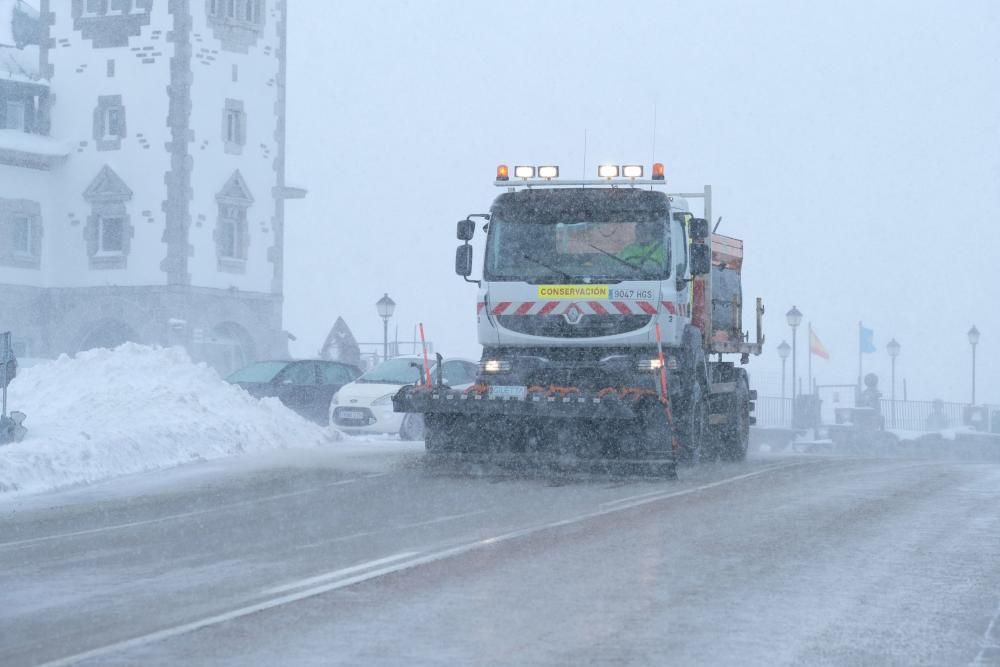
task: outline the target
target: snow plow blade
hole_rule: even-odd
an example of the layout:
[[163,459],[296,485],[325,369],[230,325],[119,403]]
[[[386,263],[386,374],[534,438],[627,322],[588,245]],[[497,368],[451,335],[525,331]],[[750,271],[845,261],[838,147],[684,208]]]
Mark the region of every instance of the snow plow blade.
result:
[[406,386],[391,399],[396,412],[481,416],[527,417],[602,420],[630,420],[639,418],[632,405],[613,393],[602,396],[575,393],[563,396],[553,396],[540,394],[530,395],[523,399],[493,396],[477,393],[454,390],[444,387]]

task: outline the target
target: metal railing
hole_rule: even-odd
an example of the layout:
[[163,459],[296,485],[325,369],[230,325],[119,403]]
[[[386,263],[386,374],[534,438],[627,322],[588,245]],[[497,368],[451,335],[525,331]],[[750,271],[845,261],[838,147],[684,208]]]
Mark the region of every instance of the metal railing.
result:
[[792,423],[792,398],[787,398],[760,396],[755,400],[755,410],[753,414],[756,418],[756,425],[760,427],[775,428],[790,427]]
[[[931,419],[931,415],[935,413],[935,401],[895,401],[895,407],[890,399],[881,399],[881,413],[885,421],[885,427],[889,429],[917,431],[931,431],[964,426],[964,410],[969,407],[967,403],[942,402],[939,415]],[[767,428],[790,428],[792,424],[792,399],[769,396],[759,396],[756,401],[755,414],[757,426]]]

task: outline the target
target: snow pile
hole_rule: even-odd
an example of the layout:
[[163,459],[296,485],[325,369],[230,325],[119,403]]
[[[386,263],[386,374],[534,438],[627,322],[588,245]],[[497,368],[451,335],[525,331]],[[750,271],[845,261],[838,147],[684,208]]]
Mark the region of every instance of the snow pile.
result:
[[175,466],[189,462],[275,449],[316,446],[339,438],[335,432],[310,423],[273,398],[259,400],[219,378],[215,371],[202,364],[194,364],[181,348],[154,348],[128,343],[114,350],[96,349],[24,369],[10,385],[9,408],[26,413],[28,433],[23,442],[0,446],[0,498],[13,492],[35,492],[74,484],[94,482],[121,475]]

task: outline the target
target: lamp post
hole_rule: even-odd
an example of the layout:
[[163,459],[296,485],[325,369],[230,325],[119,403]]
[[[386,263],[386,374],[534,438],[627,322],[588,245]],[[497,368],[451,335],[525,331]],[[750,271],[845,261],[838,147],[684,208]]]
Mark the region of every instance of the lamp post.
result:
[[976,347],[980,338],[980,333],[974,324],[967,334],[972,350],[972,386],[971,403],[974,407],[976,404]]
[[793,399],[797,394],[797,353],[796,336],[797,328],[801,323],[803,315],[794,305],[786,314],[787,323],[791,327],[793,340],[792,345],[792,369]]
[[891,422],[894,429],[897,425],[896,420],[895,381],[895,374],[896,358],[899,354],[902,346],[893,338],[887,345],[886,349],[891,359]]
[[384,339],[383,360],[388,359],[388,320],[392,317],[396,303],[385,293],[383,297],[376,303],[377,310],[379,315],[383,320],[384,328]]
[[781,426],[786,426],[785,419],[786,379],[786,364],[791,348],[786,341],[782,341],[777,350],[782,362],[781,397]]

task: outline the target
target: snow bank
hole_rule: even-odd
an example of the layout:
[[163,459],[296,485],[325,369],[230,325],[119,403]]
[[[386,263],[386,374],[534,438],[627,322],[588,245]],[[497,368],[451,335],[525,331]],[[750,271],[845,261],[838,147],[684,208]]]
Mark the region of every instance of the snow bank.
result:
[[9,407],[27,413],[28,436],[20,443],[0,446],[0,499],[13,493],[36,492],[74,484],[90,483],[122,475],[240,454],[292,447],[314,447],[340,438],[337,434],[305,420],[275,399],[259,400],[220,379],[216,372],[203,364],[194,364],[181,348],[154,348],[128,343],[114,350],[96,349],[23,369],[10,386]]

